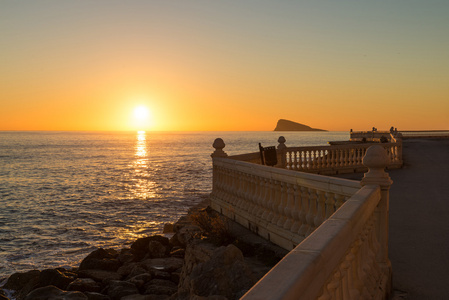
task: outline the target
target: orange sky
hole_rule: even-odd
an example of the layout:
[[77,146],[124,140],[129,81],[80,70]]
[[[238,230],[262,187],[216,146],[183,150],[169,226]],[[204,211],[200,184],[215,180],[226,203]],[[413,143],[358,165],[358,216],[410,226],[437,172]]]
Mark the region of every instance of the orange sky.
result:
[[[449,129],[449,25],[447,1],[398,1],[391,2],[325,1],[294,2],[242,1],[100,1],[18,1],[0,2],[0,130],[224,130],[273,130],[278,119],[282,118],[329,130],[367,130],[373,127],[388,129],[393,126],[400,130]],[[145,104],[151,112],[151,120],[146,124],[137,124],[133,114],[134,107]]]

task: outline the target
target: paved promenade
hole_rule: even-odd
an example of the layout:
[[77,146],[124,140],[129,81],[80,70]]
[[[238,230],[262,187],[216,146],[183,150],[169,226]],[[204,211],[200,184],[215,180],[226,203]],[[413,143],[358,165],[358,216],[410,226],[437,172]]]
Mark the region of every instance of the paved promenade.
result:
[[390,226],[389,253],[393,269],[393,290],[405,292],[407,300],[422,299],[449,299],[449,139],[443,140],[404,140],[403,156],[405,165],[402,169],[388,171],[394,182],[390,191]]
[[[393,272],[393,280],[394,300],[404,299],[411,300],[449,300],[449,139],[437,139],[433,140],[417,139],[410,139],[403,142],[403,153],[404,165],[402,169],[388,171],[393,182],[390,192],[389,256],[392,264]],[[346,174],[338,177],[360,180],[363,174]]]

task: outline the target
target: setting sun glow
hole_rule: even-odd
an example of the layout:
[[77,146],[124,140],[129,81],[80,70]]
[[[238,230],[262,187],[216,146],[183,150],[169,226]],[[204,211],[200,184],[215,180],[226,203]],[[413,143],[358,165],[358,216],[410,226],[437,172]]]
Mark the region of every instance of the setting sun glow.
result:
[[149,109],[145,106],[141,105],[134,108],[133,115],[134,125],[135,129],[140,130],[145,130],[149,128],[152,125],[150,113]]
[[134,113],[135,118],[140,121],[143,121],[147,119],[149,115],[148,109],[144,106],[139,106],[135,108]]
[[156,131],[273,131],[279,119],[286,119],[313,127],[332,131],[367,130],[374,127],[387,131],[392,125],[400,130],[449,129],[449,91],[447,87],[449,42],[447,37],[449,1],[415,1],[404,9],[405,1],[267,1],[256,5],[250,1],[196,1],[97,1],[0,1],[1,52],[0,59],[0,130],[17,130]]

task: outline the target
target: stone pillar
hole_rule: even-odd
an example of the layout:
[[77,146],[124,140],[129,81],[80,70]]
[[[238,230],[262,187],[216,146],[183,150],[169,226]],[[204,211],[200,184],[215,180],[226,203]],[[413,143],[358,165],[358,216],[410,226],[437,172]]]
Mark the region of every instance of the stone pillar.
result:
[[[286,140],[285,137],[281,136],[278,139],[278,143],[279,143],[277,147],[278,159],[278,163],[277,167],[282,168],[286,168],[287,163],[286,161],[286,157],[287,147],[285,144]],[[279,158],[280,155],[280,160]]]
[[225,148],[225,144],[223,140],[224,139],[218,138],[216,139],[215,140],[213,144],[213,148],[214,146],[215,150],[211,155],[212,158],[217,157],[225,157],[229,156],[223,151],[224,146]]
[[[219,178],[220,178],[218,169],[215,165],[214,160],[216,158],[224,158],[228,156],[223,150],[225,146],[223,139],[219,138],[218,138],[214,140],[213,146],[216,150],[211,154],[212,160],[213,169],[212,178],[212,191],[211,196],[216,195],[217,191],[217,187]],[[221,208],[218,204],[214,203],[214,197],[211,197],[211,207],[217,211],[221,212]]]
[[368,148],[363,159],[363,164],[368,167],[368,171],[364,176],[361,182],[361,186],[370,185],[375,185],[380,187],[381,191],[381,198],[378,205],[375,210],[376,220],[375,228],[377,237],[380,247],[376,257],[377,261],[381,267],[387,283],[386,295],[390,295],[392,284],[392,275],[391,264],[388,255],[388,243],[389,213],[389,191],[390,187],[393,182],[389,176],[389,174],[384,171],[388,164],[389,160],[386,150],[381,145],[375,145]]

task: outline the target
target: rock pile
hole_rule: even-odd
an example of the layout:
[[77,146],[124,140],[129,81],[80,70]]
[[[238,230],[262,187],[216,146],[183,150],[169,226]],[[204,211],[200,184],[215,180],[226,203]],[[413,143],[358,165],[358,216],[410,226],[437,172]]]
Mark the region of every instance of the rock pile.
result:
[[[79,299],[100,300],[165,299],[178,300],[191,299],[239,299],[272,266],[264,266],[261,273],[259,264],[257,271],[247,262],[241,250],[234,244],[216,246],[204,239],[201,228],[189,222],[187,217],[183,217],[174,226],[174,235],[170,238],[158,235],[138,239],[130,247],[118,251],[111,249],[98,249],[89,254],[80,264],[78,268],[69,270],[59,268],[40,271],[36,270],[11,275],[3,287],[4,290],[13,290],[15,299]],[[0,289],[0,300],[8,299],[5,292]]]

